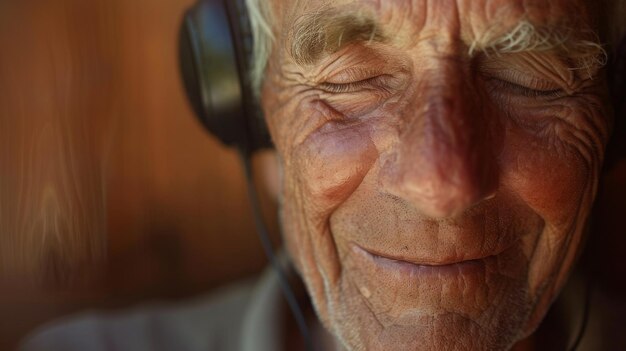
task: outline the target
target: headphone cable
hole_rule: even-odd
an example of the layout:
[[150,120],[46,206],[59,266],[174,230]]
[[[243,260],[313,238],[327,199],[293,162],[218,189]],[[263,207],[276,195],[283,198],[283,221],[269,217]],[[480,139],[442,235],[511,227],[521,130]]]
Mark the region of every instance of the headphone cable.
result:
[[284,270],[277,258],[274,252],[263,217],[256,187],[254,183],[252,166],[250,157],[248,153],[240,150],[239,154],[241,158],[245,174],[247,191],[252,209],[256,229],[264,251],[271,265],[278,277],[282,291],[304,341],[305,351],[313,351],[312,340],[303,312],[297,301],[292,288],[289,283]]

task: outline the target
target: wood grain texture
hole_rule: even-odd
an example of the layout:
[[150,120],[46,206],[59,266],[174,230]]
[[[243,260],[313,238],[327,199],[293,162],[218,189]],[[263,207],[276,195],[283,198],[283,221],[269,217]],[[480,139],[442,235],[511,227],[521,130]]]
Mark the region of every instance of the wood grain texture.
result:
[[[2,236],[0,273],[4,275],[17,273],[28,280],[60,283],[78,276],[84,264],[92,264],[102,260],[106,253],[104,186],[101,141],[106,138],[106,115],[111,113],[111,73],[100,70],[101,62],[83,59],[88,55],[104,60],[108,49],[101,37],[77,38],[70,34],[82,25],[63,7],[50,6],[46,8],[36,8],[25,17],[23,7],[12,8],[14,16],[3,16],[2,42],[3,52],[0,59],[0,75],[2,82],[0,101],[2,108],[0,132],[1,136],[0,163],[2,174],[0,181],[0,225]],[[96,24],[99,18],[86,18]],[[86,47],[84,42],[91,43],[92,47]]]
[[[6,349],[28,330],[48,319],[86,307],[121,307],[144,299],[182,297],[198,294],[223,283],[259,271],[266,264],[251,221],[241,169],[235,153],[222,147],[201,128],[187,103],[178,73],[177,36],[182,13],[192,0],[89,0],[0,1],[0,315],[20,316],[12,320],[0,320],[0,349]],[[261,194],[272,226],[275,230],[274,209],[266,194]]]

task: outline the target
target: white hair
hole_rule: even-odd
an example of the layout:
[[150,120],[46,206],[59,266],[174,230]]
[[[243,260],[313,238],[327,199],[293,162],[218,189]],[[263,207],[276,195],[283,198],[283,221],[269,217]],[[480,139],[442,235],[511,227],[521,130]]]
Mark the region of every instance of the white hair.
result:
[[567,54],[572,61],[570,69],[574,70],[579,69],[590,69],[604,66],[607,61],[607,55],[596,34],[591,31],[587,31],[581,36],[585,39],[573,39],[575,29],[566,27],[559,30],[539,27],[526,20],[521,20],[518,24],[503,35],[498,35],[489,29],[473,41],[469,48],[470,57],[479,50],[489,55],[492,51],[497,54],[506,53],[514,53],[527,51],[534,52],[539,52],[553,50]]
[[[264,74],[271,52],[275,38],[273,31],[273,14],[269,0],[245,0],[250,18],[254,43],[254,54],[251,72],[251,79],[255,93],[259,94]],[[601,44],[607,44],[611,47],[616,47],[626,34],[626,0],[604,0],[598,21],[599,25],[598,31],[601,36],[601,41],[580,41],[581,55],[586,56],[582,61],[582,67],[597,64],[603,64],[604,52]],[[551,37],[554,33],[543,32],[533,27],[528,21],[522,21],[518,26],[514,28],[509,35],[502,37],[497,42],[490,42],[486,45],[490,38],[477,38],[477,42],[471,44],[470,51],[486,46],[498,47],[500,51],[513,52],[524,49],[545,49],[544,45],[558,45],[559,38]]]
[[245,0],[250,20],[254,46],[253,49],[253,59],[250,76],[254,94],[258,94],[262,83],[265,69],[270,56],[274,40],[274,36],[271,25],[273,22],[273,15],[269,4],[269,0]]

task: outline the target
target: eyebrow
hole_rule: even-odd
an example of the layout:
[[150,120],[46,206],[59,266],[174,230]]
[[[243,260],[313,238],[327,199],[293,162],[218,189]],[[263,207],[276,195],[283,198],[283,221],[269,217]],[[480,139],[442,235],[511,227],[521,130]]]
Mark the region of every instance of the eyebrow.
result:
[[333,54],[349,44],[357,42],[384,42],[388,40],[372,16],[364,12],[343,12],[335,8],[326,8],[319,11],[301,16],[294,24],[292,28],[292,34],[291,55],[298,64],[303,65],[315,63],[325,54]]
[[[525,52],[546,52],[555,53],[572,61],[572,69],[590,69],[600,67],[606,64],[606,54],[593,30],[562,25],[539,25],[522,18],[514,27],[503,29],[499,22],[487,29],[468,44],[468,53],[471,57],[480,52],[488,54],[509,54]],[[349,44],[360,42],[387,42],[389,38],[375,19],[370,13],[362,11],[345,11],[336,7],[327,7],[315,12],[302,15],[292,27],[291,55],[298,64],[303,65],[314,64],[324,56],[338,51]]]
[[571,60],[573,65],[572,69],[595,68],[606,64],[607,57],[606,53],[595,34],[592,30],[583,28],[576,29],[566,25],[556,25],[548,26],[536,25],[527,20],[520,20],[517,25],[503,32],[498,33],[497,26],[485,31],[470,44],[468,52],[470,56],[474,56],[476,52],[483,52],[487,54],[504,54],[526,52],[551,52]]

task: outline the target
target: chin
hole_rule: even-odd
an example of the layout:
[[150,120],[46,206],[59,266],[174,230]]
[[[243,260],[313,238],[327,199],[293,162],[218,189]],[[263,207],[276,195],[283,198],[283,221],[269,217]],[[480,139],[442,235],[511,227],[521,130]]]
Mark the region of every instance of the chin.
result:
[[442,272],[410,272],[394,266],[370,267],[362,268],[369,258],[359,257],[359,253],[346,257],[344,272],[336,292],[328,294],[326,305],[333,306],[330,313],[319,313],[325,325],[341,342],[349,350],[507,350],[524,337],[534,305],[526,283],[528,265],[519,248],[512,248],[498,256],[488,258],[464,268],[444,267]]
[[[330,220],[328,225],[314,235],[296,235],[285,238],[288,248],[306,284],[318,315],[325,327],[346,350],[508,350],[531,335],[538,327],[569,273],[572,264],[545,254],[537,245],[547,237],[562,238],[561,243],[569,242],[572,246],[562,245],[558,251],[575,252],[583,230],[567,231],[555,231],[545,226],[538,216],[529,216],[530,220],[515,220],[515,225],[506,227],[523,229],[499,237],[510,237],[499,245],[490,245],[488,250],[471,250],[473,254],[444,255],[445,259],[425,262],[386,256],[355,240],[364,236],[364,232],[351,230],[349,235],[342,231],[341,223]],[[332,250],[324,251],[318,247],[313,255],[303,244],[289,239],[305,237],[332,238]],[[466,229],[480,222],[467,217],[457,223]],[[396,254],[401,250],[382,250]],[[496,225],[494,230],[507,230]],[[312,260],[307,262],[307,257],[319,257]],[[368,212],[360,208],[357,213]]]

